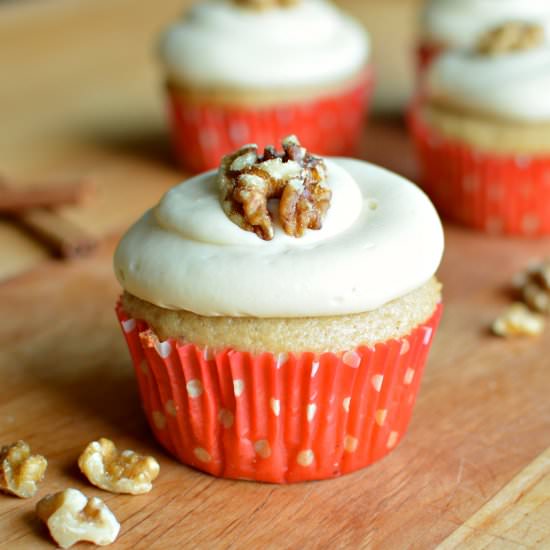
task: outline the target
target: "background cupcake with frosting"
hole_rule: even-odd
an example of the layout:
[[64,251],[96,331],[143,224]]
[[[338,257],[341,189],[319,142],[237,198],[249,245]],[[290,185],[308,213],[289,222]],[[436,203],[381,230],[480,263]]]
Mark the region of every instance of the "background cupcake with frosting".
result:
[[411,126],[421,170],[421,183],[443,215],[467,226],[491,233],[533,237],[550,234],[550,91],[550,47],[543,28],[536,25],[510,22],[482,36],[474,49],[448,52],[440,56],[428,69],[420,99],[412,109]]
[[185,169],[196,172],[216,167],[223,156],[244,143],[256,143],[261,147],[278,141],[290,133],[299,133],[304,144],[323,155],[353,155],[357,149],[372,84],[372,76],[369,64],[369,36],[360,24],[326,0],[204,0],[194,5],[184,17],[165,31],[160,42],[160,56],[165,68],[170,117],[175,151]]
[[323,159],[308,153],[293,136],[283,140],[283,150],[246,145],[225,157],[218,172],[207,172],[173,188],[125,234],[115,254],[115,271],[124,291],[117,313],[132,356],[144,409],[154,434],[168,451],[186,464],[217,476],[281,483],[330,478],[359,469],[387,455],[402,440],[410,420],[428,354],[441,314],[441,287],[434,275],[443,252],[443,232],[437,213],[426,196],[413,183],[374,165],[352,159]]
[[449,49],[469,49],[474,47],[481,35],[506,22],[514,20],[535,23],[550,30],[550,3],[546,0],[428,0],[422,12],[418,50],[418,66],[423,69],[438,54]]

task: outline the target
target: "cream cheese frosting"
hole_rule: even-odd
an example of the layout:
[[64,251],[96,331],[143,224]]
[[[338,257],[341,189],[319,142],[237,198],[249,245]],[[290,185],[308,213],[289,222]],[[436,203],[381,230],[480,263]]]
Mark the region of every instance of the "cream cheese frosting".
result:
[[308,230],[305,236],[298,239],[286,235],[274,218],[275,234],[273,240],[265,241],[241,229],[227,218],[220,205],[215,172],[205,173],[173,188],[126,233],[116,251],[114,263],[118,280],[127,292],[163,308],[189,311],[206,316],[298,317],[344,315],[372,310],[421,286],[433,276],[440,262],[443,251],[443,232],[439,218],[431,202],[418,187],[397,175],[365,162],[337,158],[326,161],[328,170],[327,185],[332,189],[333,199],[321,230]]
[[550,2],[546,0],[431,0],[426,6],[423,17],[423,32],[427,39],[452,47],[470,47],[475,43],[481,34],[508,21],[515,20],[538,23],[545,27],[548,33],[550,29]]
[[425,89],[427,97],[438,102],[492,116],[523,122],[550,122],[550,46],[546,44],[534,49],[494,56],[477,55],[465,50],[444,53],[435,60],[428,70]]
[[160,45],[160,54],[171,79],[198,86],[215,86],[259,88],[320,85],[351,77],[365,64],[369,54],[369,39],[367,33],[358,23],[325,0],[303,0],[292,6],[261,10],[248,9],[226,0],[207,0],[193,6],[184,18],[164,32]]

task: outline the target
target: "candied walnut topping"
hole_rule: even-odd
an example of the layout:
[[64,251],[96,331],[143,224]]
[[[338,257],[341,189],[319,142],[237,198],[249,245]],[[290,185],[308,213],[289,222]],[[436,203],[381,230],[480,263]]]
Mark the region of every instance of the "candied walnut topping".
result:
[[329,208],[332,194],[326,183],[327,169],[323,160],[308,153],[295,136],[289,136],[282,141],[283,152],[279,154],[273,146],[266,147],[262,156],[258,154],[257,145],[246,145],[237,151],[223,158],[218,175],[222,206],[228,217],[241,228],[255,233],[264,240],[271,240],[274,235],[272,219],[268,207],[268,199],[279,198],[279,217],[283,230],[290,236],[301,237],[307,229],[320,229],[325,215]]
[[523,301],[533,310],[541,313],[550,314],[550,258],[539,263],[533,264],[524,272],[519,274],[516,278],[515,285]]
[[158,476],[160,468],[158,463],[153,457],[140,455],[131,450],[126,450],[119,452],[114,443],[107,438],[100,438],[99,441],[93,441],[88,445],[80,456],[78,462],[80,469],[92,484],[102,489],[115,493],[140,494],[149,492],[152,488],[152,481]]
[[252,9],[261,10],[269,9],[279,7],[289,7],[298,4],[300,0],[234,0],[235,4],[243,7]]
[[488,56],[494,56],[531,49],[542,45],[544,41],[544,29],[539,25],[525,22],[513,21],[501,25],[482,35],[476,46],[476,53]]
[[60,492],[48,495],[37,503],[36,512],[39,518],[46,524],[53,539],[61,548],[68,548],[79,541],[85,541],[104,546],[113,543],[118,535],[121,526],[113,514],[100,498],[94,497],[89,499],[82,493],[75,489],[70,488]]
[[11,445],[0,448],[0,490],[13,495],[23,498],[29,498],[35,495],[38,488],[38,484],[43,480],[47,465],[47,461],[42,455],[31,455],[31,450],[29,446],[26,442],[20,440]]
[[523,304],[518,302],[511,305],[500,317],[496,319],[492,326],[493,333],[499,336],[507,337],[518,336],[535,336],[541,334],[544,328],[545,323],[542,316],[531,311],[528,307]]

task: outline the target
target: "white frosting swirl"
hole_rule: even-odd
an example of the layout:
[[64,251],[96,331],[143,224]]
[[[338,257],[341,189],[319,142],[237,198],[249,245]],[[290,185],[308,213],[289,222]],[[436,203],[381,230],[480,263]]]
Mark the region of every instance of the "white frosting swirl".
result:
[[426,92],[429,98],[458,107],[507,119],[528,122],[544,122],[550,120],[550,47],[546,45],[535,49],[495,56],[475,55],[466,51],[459,51],[444,53],[429,67],[426,80]]
[[374,165],[350,159],[327,160],[329,186],[333,193],[333,200],[321,230],[311,230],[301,239],[291,238],[282,231],[275,220],[275,235],[273,241],[263,241],[254,234],[241,229],[227,218],[220,205],[214,172],[206,173],[177,186],[168,192],[157,207],[147,212],[122,238],[115,255],[115,271],[122,286],[133,295],[165,308],[182,309],[209,316],[293,317],[339,315],[372,310],[421,286],[431,278],[440,263],[443,250],[443,231],[435,209],[421,190],[407,180]]
[[550,1],[546,0],[430,0],[425,9],[423,19],[423,28],[425,36],[430,39],[451,47],[470,47],[476,42],[481,34],[508,21],[515,20],[538,23],[546,28],[547,34],[550,30]]
[[318,85],[353,76],[366,62],[369,52],[369,39],[364,29],[355,21],[324,0],[303,0],[294,6],[260,10],[246,9],[226,0],[207,0],[194,6],[183,20],[168,29],[161,39],[160,53],[171,78],[196,85],[264,88]]

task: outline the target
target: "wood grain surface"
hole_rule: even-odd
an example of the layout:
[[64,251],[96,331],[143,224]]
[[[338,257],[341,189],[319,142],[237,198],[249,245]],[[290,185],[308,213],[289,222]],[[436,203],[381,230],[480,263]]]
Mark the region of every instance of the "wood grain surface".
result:
[[[550,240],[527,241],[492,238],[446,225],[446,254],[439,275],[445,286],[446,311],[431,355],[409,433],[390,456],[368,469],[334,480],[282,486],[219,480],[178,464],[154,442],[142,414],[128,354],[112,310],[120,290],[112,274],[111,257],[120,230],[182,176],[171,163],[164,126],[158,74],[149,49],[155,33],[181,10],[181,0],[147,3],[139,0],[11,2],[0,6],[0,121],[0,171],[26,179],[91,175],[100,189],[97,198],[84,209],[67,208],[63,214],[105,237],[99,251],[91,258],[65,263],[48,259],[41,248],[5,221],[0,226],[0,270],[11,275],[0,286],[0,444],[23,438],[50,460],[46,478],[37,496],[27,501],[0,495],[0,549],[48,549],[54,547],[33,513],[36,501],[45,494],[73,486],[105,500],[123,525],[114,548],[152,549],[285,548],[375,548],[387,549],[466,548],[550,548],[550,331],[535,339],[505,341],[490,336],[487,326],[509,301],[509,280],[532,259],[550,254]],[[75,461],[85,444],[101,436],[111,437],[120,446],[155,455],[162,469],[151,494],[139,496],[116,496],[91,487],[80,475]],[[374,120],[366,132],[361,156],[415,178],[414,158],[400,120]]]

